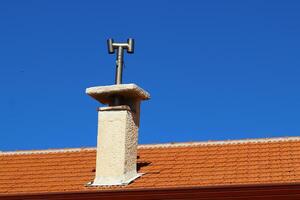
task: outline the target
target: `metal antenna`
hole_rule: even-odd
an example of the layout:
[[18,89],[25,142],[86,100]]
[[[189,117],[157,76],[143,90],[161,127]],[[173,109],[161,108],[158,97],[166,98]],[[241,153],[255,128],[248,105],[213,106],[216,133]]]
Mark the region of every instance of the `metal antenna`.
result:
[[115,53],[115,50],[117,50],[116,65],[116,71],[115,80],[115,84],[122,84],[122,75],[123,67],[124,49],[128,50],[127,51],[127,53],[131,54],[134,53],[134,39],[130,38],[127,41],[127,43],[115,43],[113,39],[112,40],[111,38],[107,40],[108,49],[108,53],[111,54]]

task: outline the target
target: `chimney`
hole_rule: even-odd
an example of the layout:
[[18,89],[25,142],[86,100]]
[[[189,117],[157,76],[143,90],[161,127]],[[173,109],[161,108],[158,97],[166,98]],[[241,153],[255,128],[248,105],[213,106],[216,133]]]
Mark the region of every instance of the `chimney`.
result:
[[101,103],[109,106],[105,107],[100,107],[98,110],[98,132],[97,147],[96,170],[96,175],[92,185],[96,186],[125,185],[129,183],[140,176],[137,172],[137,156],[138,134],[140,115],[140,104],[142,100],[146,100],[150,98],[149,94],[135,84],[122,84],[123,52],[126,48],[128,53],[133,53],[133,40],[129,39],[127,43],[114,43],[112,39],[108,39],[108,43],[109,53],[114,53],[115,49],[117,49],[117,60],[115,85],[91,87],[86,89],[86,93]]

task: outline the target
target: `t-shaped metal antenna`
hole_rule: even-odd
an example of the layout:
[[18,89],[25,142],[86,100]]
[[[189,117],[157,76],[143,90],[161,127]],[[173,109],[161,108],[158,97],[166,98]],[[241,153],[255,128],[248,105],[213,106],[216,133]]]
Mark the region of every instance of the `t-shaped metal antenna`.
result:
[[129,52],[130,54],[134,53],[134,39],[130,38],[127,41],[127,43],[115,43],[111,38],[107,40],[108,50],[109,54],[111,54],[115,53],[116,48],[117,49],[116,66],[115,84],[122,84],[122,75],[123,65],[124,49],[126,49],[128,54]]

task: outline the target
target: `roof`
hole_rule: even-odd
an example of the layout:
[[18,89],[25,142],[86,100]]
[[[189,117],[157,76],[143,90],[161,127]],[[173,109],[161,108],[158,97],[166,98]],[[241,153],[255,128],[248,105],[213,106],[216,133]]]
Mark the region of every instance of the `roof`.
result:
[[300,137],[289,137],[283,138],[207,142],[191,143],[166,144],[148,145],[140,145],[138,151],[138,172],[144,174],[127,186],[99,187],[91,187],[86,185],[94,179],[95,169],[96,152],[95,148],[61,149],[53,150],[29,151],[0,152],[0,195],[6,195],[30,193],[72,192],[114,190],[125,190],[154,188],[219,186],[254,184],[283,183],[300,183]]

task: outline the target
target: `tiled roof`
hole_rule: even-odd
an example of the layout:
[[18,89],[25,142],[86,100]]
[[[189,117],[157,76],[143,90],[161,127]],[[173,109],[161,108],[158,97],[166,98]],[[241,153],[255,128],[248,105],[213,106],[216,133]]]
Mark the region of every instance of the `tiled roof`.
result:
[[161,188],[176,187],[230,185],[247,184],[290,183],[300,182],[300,137],[294,137],[290,138],[284,138],[266,139],[212,142],[190,143],[159,145],[143,145],[139,146],[138,155],[138,165],[139,173],[145,174],[127,186],[101,187],[89,187],[85,185],[94,179],[95,167],[96,153],[94,148],[71,149],[36,151],[4,152],[0,153],[0,194],[38,193],[49,192],[93,191],[98,190],[121,190],[147,188]]

